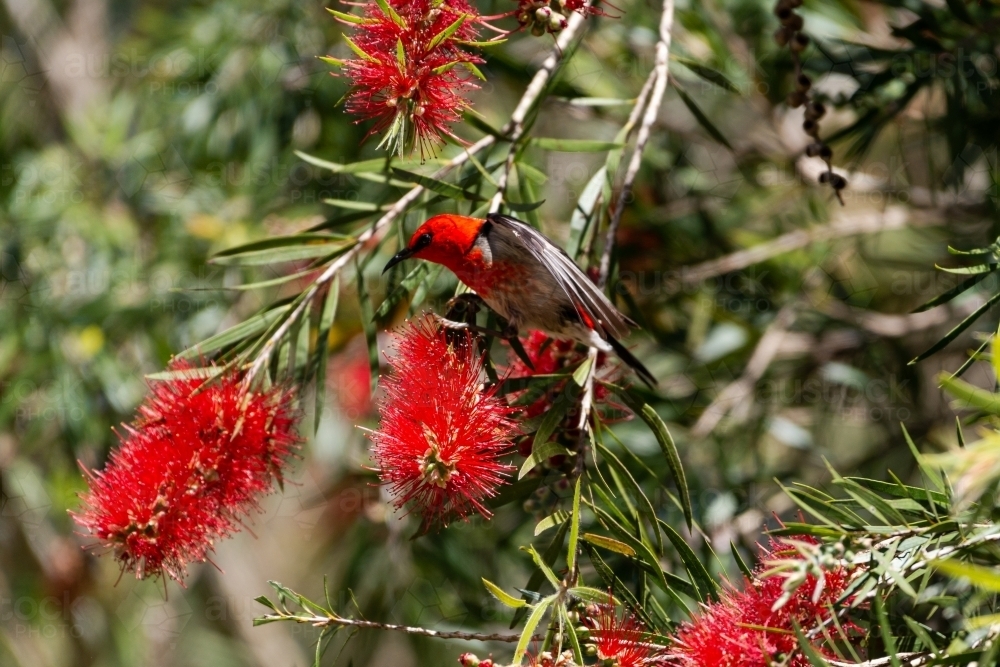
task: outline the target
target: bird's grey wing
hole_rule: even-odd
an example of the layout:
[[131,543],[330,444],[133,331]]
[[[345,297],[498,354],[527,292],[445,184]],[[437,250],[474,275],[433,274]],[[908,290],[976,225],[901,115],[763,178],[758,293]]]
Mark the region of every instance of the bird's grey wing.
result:
[[498,214],[492,214],[487,217],[488,222],[492,224],[497,233],[516,239],[543,266],[548,269],[555,280],[573,304],[591,321],[598,324],[608,333],[616,337],[624,337],[634,323],[620,312],[564,251],[531,226],[514,218]]

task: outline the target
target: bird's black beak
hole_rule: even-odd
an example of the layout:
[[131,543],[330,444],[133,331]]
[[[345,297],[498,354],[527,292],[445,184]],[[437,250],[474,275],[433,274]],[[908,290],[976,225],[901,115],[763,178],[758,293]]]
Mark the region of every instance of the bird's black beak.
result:
[[401,250],[393,257],[389,261],[385,266],[383,270],[383,274],[396,265],[409,258],[415,253],[411,248],[405,248]]

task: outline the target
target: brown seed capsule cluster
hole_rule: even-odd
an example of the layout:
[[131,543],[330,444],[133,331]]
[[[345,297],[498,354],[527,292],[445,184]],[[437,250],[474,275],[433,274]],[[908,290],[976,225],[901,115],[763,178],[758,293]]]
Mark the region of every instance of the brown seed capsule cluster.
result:
[[813,98],[811,78],[802,70],[801,55],[810,43],[809,37],[803,32],[803,18],[794,11],[802,5],[802,0],[778,0],[773,12],[782,25],[775,33],[774,38],[779,47],[789,47],[794,67],[794,89],[786,99],[786,103],[794,109],[805,105],[805,117],[802,130],[814,140],[805,148],[806,155],[810,157],[818,157],[826,163],[827,170],[819,175],[819,183],[831,185],[839,202],[843,205],[844,201],[841,193],[847,186],[847,180],[842,176],[834,172],[832,166],[833,149],[819,138],[820,120],[826,113],[825,105]]
[[532,34],[539,36],[547,33],[557,33],[562,31],[568,24],[567,18],[573,11],[566,7],[566,2],[555,2],[551,3],[547,0],[531,0],[520,3],[517,15],[518,22],[525,27],[529,27]]

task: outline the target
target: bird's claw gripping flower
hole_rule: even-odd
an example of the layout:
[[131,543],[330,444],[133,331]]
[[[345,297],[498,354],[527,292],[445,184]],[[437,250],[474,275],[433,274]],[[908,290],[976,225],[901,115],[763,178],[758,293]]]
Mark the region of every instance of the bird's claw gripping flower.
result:
[[216,539],[238,531],[242,518],[258,507],[257,498],[270,490],[299,441],[295,431],[297,415],[292,406],[293,392],[279,386],[263,391],[248,391],[237,374],[225,374],[213,380],[197,375],[189,365],[180,361],[171,367],[179,375],[151,384],[151,391],[134,422],[124,427],[126,432],[103,472],[86,472],[90,489],[82,495],[83,509],[73,518],[105,547],[111,549],[124,570],[135,571],[137,578],[164,574],[180,582],[186,573],[187,563],[206,561]]
[[381,380],[386,392],[380,406],[380,426],[368,435],[374,444],[372,452],[381,481],[388,484],[398,509],[408,504],[424,518],[424,528],[445,524],[454,517],[465,517],[472,512],[491,516],[483,501],[494,495],[512,467],[501,462],[499,458],[509,453],[516,426],[510,417],[515,410],[495,395],[495,388],[483,387],[483,360],[468,330],[443,332],[432,317],[426,316],[408,323],[396,343],[396,354],[390,361],[392,372]]

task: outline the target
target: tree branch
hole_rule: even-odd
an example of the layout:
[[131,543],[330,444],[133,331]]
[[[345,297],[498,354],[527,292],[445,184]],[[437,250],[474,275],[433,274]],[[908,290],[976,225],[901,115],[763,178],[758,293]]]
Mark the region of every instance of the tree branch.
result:
[[[363,629],[371,629],[402,632],[411,635],[422,636],[443,639],[455,639],[473,641],[514,643],[520,640],[520,634],[479,633],[475,632],[453,631],[439,631],[416,626],[409,626],[346,618],[334,615],[326,616],[299,614],[286,614],[280,613],[266,615],[260,618],[260,622],[286,621],[290,620],[299,623],[307,623],[315,627],[323,628],[330,627],[349,627]],[[540,642],[545,638],[541,635],[536,635],[532,640]]]
[[535,74],[509,120],[500,133],[512,142],[504,167],[497,181],[497,192],[492,198],[489,211],[494,214],[499,210],[503,200],[517,150],[517,143],[524,133],[524,120],[537,101],[549,79],[562,59],[565,51],[581,30],[585,22],[585,18],[580,12],[576,12],[569,18],[567,27],[560,32],[555,47]]
[[674,0],[664,0],[653,72],[654,80],[651,93],[643,115],[642,123],[637,136],[635,148],[631,156],[619,194],[610,219],[605,246],[601,259],[598,286],[603,287],[606,283],[610,269],[611,256],[615,243],[617,232],[625,205],[631,194],[633,185],[641,165],[644,150],[651,134],[652,127],[656,121],[665,92],[669,74],[669,53],[674,12]]

